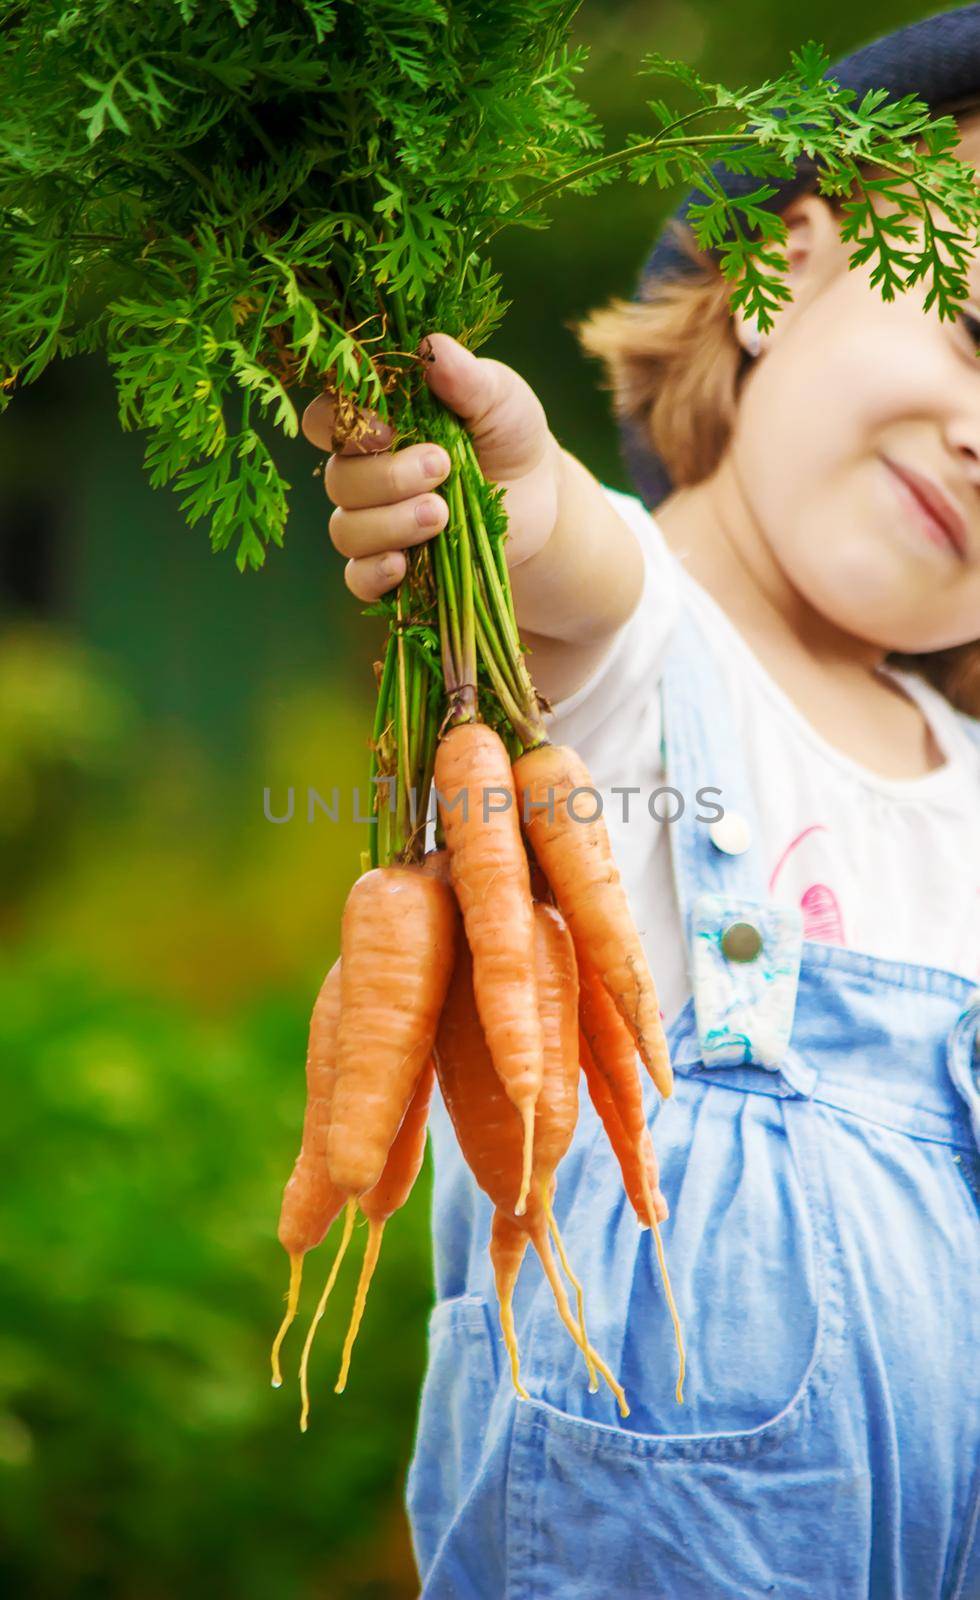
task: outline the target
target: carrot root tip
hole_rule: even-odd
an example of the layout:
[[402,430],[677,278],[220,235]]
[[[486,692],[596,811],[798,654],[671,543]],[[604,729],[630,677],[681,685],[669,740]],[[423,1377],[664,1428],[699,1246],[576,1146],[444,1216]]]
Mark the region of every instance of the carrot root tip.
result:
[[357,1287],[354,1305],[343,1349],[341,1367],[334,1390],[335,1394],[341,1394],[345,1391],[354,1344],[358,1334],[366,1303],[368,1291],[378,1259],[385,1225],[383,1221],[370,1220],[367,1244]]
[[683,1404],[683,1386],[686,1368],[686,1358],[680,1321],[673,1295],[659,1228],[654,1217],[654,1234],[659,1268],[672,1322],[678,1354],[678,1374],[675,1392],[675,1397],[678,1404]]
[[286,1334],[297,1313],[303,1268],[303,1252],[297,1252],[290,1255],[290,1277],[285,1314],[272,1346],[271,1357],[272,1376],[271,1385],[275,1390],[282,1386],[282,1376],[280,1364],[280,1349]]
[[336,1279],[353,1231],[356,1212],[356,1201],[352,1198],[347,1202],[343,1234],[320,1299],[309,1327],[301,1358],[299,1375],[300,1379],[301,1404],[300,1431],[306,1433],[310,1406],[308,1386],[308,1362],[314,1337]]
[[542,1179],[541,1194],[546,1217],[562,1266],[572,1285],[576,1297],[578,1324],[581,1337],[581,1347],[586,1362],[589,1381],[588,1386],[590,1394],[598,1392],[598,1379],[593,1350],[588,1338],[585,1317],[584,1294],[581,1283],[572,1269],[566,1253],[563,1241],[555,1219],[548,1190],[548,1180]]

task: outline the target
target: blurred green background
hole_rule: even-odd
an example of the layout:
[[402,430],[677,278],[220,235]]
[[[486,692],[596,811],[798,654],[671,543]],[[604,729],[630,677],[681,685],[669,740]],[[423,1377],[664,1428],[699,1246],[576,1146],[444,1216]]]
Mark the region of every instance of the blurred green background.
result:
[[[286,1262],[275,1238],[280,1193],[300,1139],[306,1027],[313,996],[336,951],[339,913],[364,841],[349,812],[307,823],[303,795],[365,782],[377,623],[361,619],[330,543],[316,453],[302,441],[276,445],[294,493],[286,547],[247,577],[181,523],[171,495],[147,487],[140,437],[119,432],[111,382],[96,358],[59,365],[17,399],[0,426],[0,1047],[9,1083],[2,1137],[0,1393],[0,1588],[19,1597],[131,1600],[362,1600],[418,1594],[401,1499],[422,1373],[431,1276],[427,1236],[428,1174],[389,1229],[345,1397],[331,1393],[358,1254],[349,1262],[314,1351],[312,1428],[300,1436],[294,1375],[302,1328],[285,1348],[290,1382],[277,1394],[268,1385],[268,1348],[285,1292]],[[613,293],[628,294],[666,201],[620,184],[588,200],[565,200],[549,232],[504,234],[497,256],[514,307],[489,352],[517,367],[540,393],[558,437],[608,483],[627,488],[605,399],[567,324]],[[790,49],[813,36],[835,56],[928,10],[899,0],[854,6],[819,0],[804,12],[769,0],[586,2],[575,32],[593,48],[582,90],[604,120],[612,149],[645,120],[636,63],[648,47],[689,59],[706,75],[741,86],[783,70]],[[275,827],[263,818],[263,788],[281,813],[290,784],[296,787],[295,820]],[[308,1258],[304,1312],[312,1306],[324,1272],[324,1250]]]

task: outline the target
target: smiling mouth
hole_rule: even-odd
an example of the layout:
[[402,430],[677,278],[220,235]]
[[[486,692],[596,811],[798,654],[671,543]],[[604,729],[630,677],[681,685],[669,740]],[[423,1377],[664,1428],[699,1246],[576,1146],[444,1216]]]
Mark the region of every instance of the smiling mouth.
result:
[[924,490],[886,456],[880,456],[895,489],[897,497],[906,514],[907,520],[911,521],[932,545],[954,555],[959,562],[966,561],[966,544],[965,535],[957,514],[943,504],[941,496],[929,488]]

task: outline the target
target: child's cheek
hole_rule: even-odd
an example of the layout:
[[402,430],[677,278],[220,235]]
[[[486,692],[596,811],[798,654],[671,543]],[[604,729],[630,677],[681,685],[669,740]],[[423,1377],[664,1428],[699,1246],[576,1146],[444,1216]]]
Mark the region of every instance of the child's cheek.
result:
[[[856,276],[825,293],[773,340],[742,392],[733,432],[733,449],[760,516],[766,523],[788,527],[802,516],[809,528],[819,527],[829,514],[859,513],[863,497],[858,486],[876,456],[913,424],[927,449],[936,447],[927,437],[931,423],[940,427],[956,399],[960,371],[949,325],[922,310],[922,292],[912,292],[887,305]],[[980,404],[980,370],[974,380]]]
[[940,443],[937,433],[954,408],[970,400],[963,386],[973,383],[980,403],[980,379],[961,364],[949,327],[921,309],[922,294],[888,305],[871,297],[858,280],[827,293],[775,339],[743,390],[733,434],[732,452],[758,528],[791,581],[823,615],[860,636],[897,647],[906,629],[910,598],[933,574],[894,536],[880,453],[911,461],[933,459]]

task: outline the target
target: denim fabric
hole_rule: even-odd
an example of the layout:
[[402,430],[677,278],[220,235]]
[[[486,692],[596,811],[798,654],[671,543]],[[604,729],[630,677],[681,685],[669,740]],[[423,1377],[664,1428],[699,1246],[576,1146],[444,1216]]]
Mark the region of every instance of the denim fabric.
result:
[[[790,1038],[781,1062],[754,1060],[751,1038],[740,1064],[705,1064],[693,996],[668,1029],[677,1083],[667,1103],[644,1078],[648,1113],[672,1215],[661,1228],[688,1353],[684,1405],[674,1401],[676,1354],[650,1233],[639,1231],[606,1139],[583,1088],[577,1138],[559,1169],[556,1211],[573,1266],[585,1284],[590,1337],[625,1386],[632,1414],[622,1421],[607,1389],[589,1395],[582,1357],[560,1324],[536,1259],[527,1258],[514,1302],[527,1402],[516,1400],[502,1343],[488,1252],[491,1209],[462,1162],[442,1103],[433,1106],[436,1303],[407,1501],[424,1600],[748,1600],[759,1595],[794,1600],[980,1600],[980,1273],[980,1095],[977,1084],[980,993],[963,976],[804,940]],[[724,684],[716,680],[692,617],[682,616],[662,682],[668,781],[686,795],[712,782],[755,829],[755,810],[727,732]],[[766,899],[753,849],[732,857],[715,848],[690,807],[670,831],[677,892],[689,934],[695,901],[709,893],[764,911]]]

